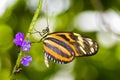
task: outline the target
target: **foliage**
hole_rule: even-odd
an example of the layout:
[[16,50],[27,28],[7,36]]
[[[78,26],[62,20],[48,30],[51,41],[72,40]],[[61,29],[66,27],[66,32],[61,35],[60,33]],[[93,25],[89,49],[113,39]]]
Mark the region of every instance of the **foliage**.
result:
[[[32,56],[32,61],[28,67],[25,67],[22,65],[19,66],[23,69],[20,73],[16,73],[15,77],[16,77],[17,80],[55,80],[54,78],[58,72],[62,71],[64,72],[68,72],[72,74],[74,80],[119,80],[120,70],[120,44],[118,43],[108,48],[105,47],[101,44],[99,44],[99,50],[97,54],[93,56],[87,57],[79,57],[69,64],[62,65],[55,63],[51,62],[49,68],[46,67],[44,63],[43,43],[41,42],[42,43],[33,44],[29,53],[27,52],[23,52]],[[26,2],[27,4],[27,0],[17,0],[14,6],[8,8],[4,14],[4,15],[0,17],[0,80],[9,80],[12,71],[17,59],[18,55],[17,50],[18,52],[18,48],[13,43],[14,38],[16,33],[19,32],[26,34],[28,33],[29,25],[31,21],[35,11],[27,7]],[[71,4],[68,10],[65,11],[55,16],[55,21],[54,30],[57,31],[61,31],[76,32],[88,36],[97,41],[96,35],[100,32],[96,32],[98,31],[92,32],[87,32],[80,30],[74,26],[73,19],[74,21],[75,16],[84,11],[89,11],[87,10],[96,11],[104,11],[110,8],[119,11],[120,0],[82,0],[74,1],[76,0],[71,0]],[[46,17],[45,13],[42,10],[39,17]],[[67,69],[66,66],[71,68]],[[71,76],[67,76],[65,77],[69,77]]]

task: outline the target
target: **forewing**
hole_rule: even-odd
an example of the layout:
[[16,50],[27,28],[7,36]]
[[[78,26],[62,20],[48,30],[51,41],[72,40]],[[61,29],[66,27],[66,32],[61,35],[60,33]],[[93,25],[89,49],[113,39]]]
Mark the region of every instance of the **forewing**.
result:
[[76,37],[76,41],[72,44],[75,46],[77,53],[76,52],[75,56],[91,56],[97,53],[98,49],[98,44],[94,41],[91,39],[76,33],[75,34],[74,32],[72,36]]

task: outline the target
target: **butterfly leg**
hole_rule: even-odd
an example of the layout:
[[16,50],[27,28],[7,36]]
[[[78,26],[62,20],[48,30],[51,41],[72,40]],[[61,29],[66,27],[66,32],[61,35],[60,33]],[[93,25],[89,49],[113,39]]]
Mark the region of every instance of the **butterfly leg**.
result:
[[49,67],[49,63],[50,61],[47,56],[45,52],[44,59],[44,61],[46,66]]
[[43,33],[35,29],[33,30],[36,32],[29,32],[27,33],[33,34],[37,33],[41,36],[43,35],[40,33]]

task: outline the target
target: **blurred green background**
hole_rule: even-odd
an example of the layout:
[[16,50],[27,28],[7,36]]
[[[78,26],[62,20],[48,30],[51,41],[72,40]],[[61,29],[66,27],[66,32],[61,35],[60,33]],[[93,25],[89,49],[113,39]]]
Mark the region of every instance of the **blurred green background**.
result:
[[[48,5],[48,19],[53,25],[49,27],[52,28],[51,32],[54,31],[59,31],[76,32],[89,37],[97,41],[99,45],[99,50],[97,54],[93,56],[87,57],[83,57],[77,58],[72,62],[68,64],[62,65],[55,63],[51,62],[49,68],[46,67],[44,63],[44,55],[43,50],[42,43],[40,43],[32,45],[31,51],[25,54],[31,55],[33,58],[33,60],[28,68],[21,65],[22,71],[16,75],[17,80],[119,80],[120,78],[120,47],[119,40],[120,42],[119,34],[120,36],[119,24],[114,24],[118,26],[118,28],[111,23],[115,23],[113,22],[109,22],[114,20],[115,22],[120,23],[119,21],[120,17],[119,18],[120,8],[120,0],[44,0],[47,1],[43,3],[43,7],[44,6]],[[17,50],[18,52],[18,48],[13,44],[13,40],[17,32],[21,32],[25,34],[27,33],[28,29],[36,8],[38,3],[38,0],[1,0],[0,3],[0,80],[9,80],[11,72],[16,62],[17,57],[18,55]],[[47,23],[42,23],[41,18],[47,19],[46,18],[46,10],[44,7],[40,13],[39,19],[41,22],[38,21],[39,24],[43,24],[43,25]],[[95,12],[95,14],[98,13],[99,17],[96,17],[94,24],[89,26],[90,23],[88,19],[93,20],[92,16]],[[113,14],[109,17],[111,11],[116,14]],[[40,26],[38,24],[38,28],[41,30]],[[87,18],[84,14],[88,14]],[[79,15],[83,17],[79,19]],[[84,27],[84,25],[87,25],[89,27]],[[91,11],[93,13],[91,16],[90,14]],[[46,28],[46,25],[41,27]],[[105,19],[104,16],[108,16]],[[83,24],[83,25],[79,25],[79,23]],[[116,18],[119,20],[114,19],[114,17]],[[117,17],[114,16],[117,15],[119,16]]]

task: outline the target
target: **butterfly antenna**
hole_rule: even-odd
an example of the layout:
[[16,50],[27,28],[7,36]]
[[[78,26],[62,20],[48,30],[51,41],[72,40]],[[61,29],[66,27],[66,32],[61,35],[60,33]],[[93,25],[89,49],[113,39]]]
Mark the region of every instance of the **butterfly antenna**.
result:
[[46,18],[47,24],[47,28],[49,28],[48,19],[48,4],[46,4]]

